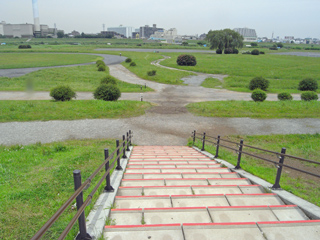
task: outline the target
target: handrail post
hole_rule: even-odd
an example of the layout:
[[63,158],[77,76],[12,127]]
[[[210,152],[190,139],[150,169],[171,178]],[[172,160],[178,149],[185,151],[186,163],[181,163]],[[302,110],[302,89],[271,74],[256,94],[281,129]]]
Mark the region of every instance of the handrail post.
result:
[[216,153],[214,157],[214,158],[218,158],[219,152],[220,136],[219,134],[218,136],[216,149]]
[[193,147],[195,143],[196,131],[195,129],[193,132]]
[[279,185],[281,176],[282,170],[283,165],[282,167],[282,165],[284,162],[284,158],[285,158],[284,154],[286,153],[286,148],[282,148],[281,153],[282,154],[280,158],[279,163],[280,165],[278,167],[275,183],[272,187],[272,189],[281,189],[280,184]]
[[[107,192],[113,192],[114,190],[114,189],[111,185],[110,176],[110,172],[109,172],[106,177],[106,187],[103,189]],[[107,149],[104,149],[105,160],[108,159],[109,155],[109,149],[105,148]],[[105,170],[108,171],[110,166],[109,165],[109,161],[110,163],[109,159],[105,165]]]
[[125,140],[125,136],[124,134],[122,139],[123,141],[122,148],[123,146],[123,154],[122,158],[127,158],[126,153],[126,145],[125,147],[126,143]]
[[116,156],[117,165],[116,170],[123,170],[120,164],[120,149],[118,148],[119,146],[119,140],[116,140],[117,155]]
[[202,143],[202,147],[201,151],[205,151],[205,138],[206,134],[204,131],[203,136]]
[[[76,239],[82,240],[87,239],[92,239],[90,235],[87,232],[86,227],[85,214],[83,211],[82,213],[78,219],[80,233],[77,235]],[[81,171],[79,170],[75,170],[73,172],[74,182],[74,186],[75,192],[81,185]],[[83,204],[83,192],[82,192],[77,196],[76,200],[77,210],[79,210]]]
[[126,151],[130,151],[129,144],[129,134],[127,131],[126,135],[127,133],[127,138],[126,143],[127,147]]
[[131,147],[132,145],[132,140],[131,142],[132,137],[132,133],[130,129],[129,131],[130,141],[129,142]]
[[243,146],[243,142],[244,142],[242,138],[240,141],[238,156],[237,165],[235,168],[236,169],[241,169],[240,162],[241,162],[241,158]]

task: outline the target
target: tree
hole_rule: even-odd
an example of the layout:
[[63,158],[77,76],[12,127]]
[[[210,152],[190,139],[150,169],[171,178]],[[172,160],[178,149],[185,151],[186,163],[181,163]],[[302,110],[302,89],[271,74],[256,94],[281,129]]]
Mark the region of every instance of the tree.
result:
[[57,32],[57,37],[59,38],[63,38],[64,36],[64,32],[60,31]]
[[210,43],[211,47],[209,48],[214,49],[219,49],[223,51],[225,49],[229,48],[234,49],[243,47],[243,38],[239,33],[234,31],[230,29],[226,29],[222,30],[216,30],[214,31],[210,30],[207,35],[206,40]]

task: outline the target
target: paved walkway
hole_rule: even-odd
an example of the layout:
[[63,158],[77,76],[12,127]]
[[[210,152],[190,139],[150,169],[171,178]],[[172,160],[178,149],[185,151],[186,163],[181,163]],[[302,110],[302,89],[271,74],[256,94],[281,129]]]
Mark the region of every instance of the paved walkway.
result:
[[104,234],[105,239],[114,240],[126,239],[181,240],[209,240],[219,239],[230,240],[237,239],[242,240],[259,239],[264,240],[301,239],[316,240],[320,238],[320,220],[311,221],[297,205],[286,205],[278,195],[271,193],[266,193],[264,188],[254,184],[248,179],[241,176],[192,148],[173,146],[140,146],[134,147],[114,203],[115,209],[111,209],[108,222]]

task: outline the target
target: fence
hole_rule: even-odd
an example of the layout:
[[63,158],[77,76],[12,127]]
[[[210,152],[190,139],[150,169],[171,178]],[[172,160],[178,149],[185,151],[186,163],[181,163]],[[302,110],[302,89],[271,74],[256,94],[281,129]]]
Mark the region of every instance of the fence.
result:
[[[284,167],[300,172],[319,178],[320,178],[320,175],[309,172],[284,164],[285,158],[289,158],[318,165],[320,165],[320,162],[318,162],[286,154],[286,148],[281,148],[281,152],[277,152],[264,149],[244,144],[244,142],[241,138],[240,143],[239,143],[223,139],[219,136],[215,137],[209,136],[204,133],[202,134],[198,133],[194,130],[192,134],[193,144],[194,145],[197,139],[202,141],[202,146],[201,151],[205,151],[205,145],[207,142],[212,144],[216,146],[215,158],[218,158],[219,154],[219,147],[223,147],[227,149],[235,151],[238,155],[237,164],[235,169],[241,169],[241,158],[243,154],[274,164],[277,168],[277,173],[274,185],[273,184],[272,189],[281,189],[280,184],[281,175],[283,167]],[[279,158],[279,162],[274,161],[248,152],[243,151],[244,147],[261,151],[265,153],[274,154]],[[238,148],[231,147],[221,143],[224,142],[231,144],[235,144]]]
[[[116,164],[116,170],[122,170],[120,163],[121,153],[123,158],[127,158],[126,151],[130,151],[129,146],[131,146],[132,134],[131,130],[122,136],[122,141],[116,140],[116,148],[113,153],[109,154],[109,149],[105,149],[104,152],[105,157],[104,161],[94,172],[87,180],[81,183],[81,174],[80,170],[73,170],[74,184],[75,192],[43,226],[32,238],[32,240],[36,240],[41,238],[46,232],[57,220],[61,215],[76,198],[77,212],[58,239],[61,240],[65,238],[78,219],[80,233],[78,235],[76,239],[84,240],[85,239],[92,239],[90,235],[87,232],[86,228],[85,215],[84,211],[86,207],[90,204],[94,194],[95,194],[102,183],[106,180],[106,185],[104,189],[106,192],[110,192],[115,191],[111,185],[110,180],[110,174]],[[98,183],[91,192],[85,201],[83,201],[83,190],[88,189],[92,180],[104,167],[105,169],[105,173],[101,178]],[[110,166],[110,162],[115,156],[115,159]]]

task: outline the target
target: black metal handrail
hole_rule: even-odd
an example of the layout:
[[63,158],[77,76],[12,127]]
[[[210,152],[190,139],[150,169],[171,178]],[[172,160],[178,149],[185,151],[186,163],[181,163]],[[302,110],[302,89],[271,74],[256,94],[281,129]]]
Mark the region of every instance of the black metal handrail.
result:
[[[275,184],[271,187],[274,189],[280,189],[280,182],[282,167],[286,167],[312,176],[320,178],[320,175],[312,173],[284,164],[284,158],[290,158],[314,164],[320,165],[320,162],[318,162],[286,154],[286,149],[282,148],[281,152],[270,151],[270,150],[260,148],[249,145],[244,144],[242,138],[239,143],[224,139],[220,138],[220,136],[216,137],[210,136],[205,133],[202,134],[198,133],[194,130],[192,134],[193,141],[193,145],[195,145],[195,141],[198,140],[202,141],[202,146],[201,151],[204,151],[206,142],[210,143],[216,146],[216,153],[214,157],[217,158],[219,154],[219,148],[220,146],[236,152],[238,155],[238,159],[237,164],[235,168],[240,170],[241,159],[241,155],[243,154],[265,161],[272,163],[278,168]],[[268,153],[275,154],[279,158],[279,162],[274,161],[245,151],[243,151],[243,147],[250,148],[248,149],[253,149]],[[222,141],[237,145],[238,149],[219,143]],[[215,142],[211,141],[207,139],[213,139],[218,140]],[[203,137],[197,137],[201,135]]]
[[[132,144],[132,133],[130,129],[125,136],[123,135],[122,141],[116,140],[116,148],[109,156],[109,150],[107,149],[104,150],[105,158],[104,162],[95,170],[89,178],[87,178],[81,185],[81,174],[80,170],[75,170],[73,173],[74,177],[75,191],[69,198],[57,211],[43,226],[31,239],[34,240],[40,239],[46,232],[57,220],[73,201],[76,200],[77,204],[77,212],[58,239],[64,239],[67,235],[78,219],[80,233],[78,234],[77,239],[92,239],[90,235],[87,232],[86,228],[84,211],[87,206],[91,203],[93,196],[97,191],[106,178],[106,187],[104,188],[106,192],[110,192],[114,191],[111,185],[110,176],[111,170],[113,170],[116,163],[117,165],[116,170],[122,170],[120,163],[121,156],[120,152],[122,152],[122,158],[126,158],[126,151],[130,150],[129,148]],[[88,196],[84,203],[83,201],[83,191],[89,187],[92,180],[105,166],[105,173]],[[110,166],[110,162],[116,155],[116,158]]]

